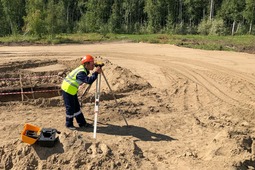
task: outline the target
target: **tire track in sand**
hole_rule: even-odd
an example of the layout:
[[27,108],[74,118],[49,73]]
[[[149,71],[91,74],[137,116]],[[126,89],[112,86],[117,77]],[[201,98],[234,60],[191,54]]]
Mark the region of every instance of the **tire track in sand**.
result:
[[[190,67],[184,66],[185,62],[181,63],[177,62],[173,62],[164,67],[166,67],[170,68],[181,74],[187,78],[205,88],[212,94],[221,100],[233,106],[237,106],[240,105],[243,107],[250,108],[254,106],[255,105],[253,101],[247,101],[247,97],[244,97],[244,95],[235,93],[228,88],[223,85],[220,84],[216,82],[218,82],[202,73],[197,69],[192,68]],[[216,70],[212,68],[208,67],[204,69],[213,69],[212,72],[215,72]],[[196,66],[202,66],[200,65],[193,65]],[[220,76],[223,73],[219,73]],[[242,78],[244,78],[243,75]]]

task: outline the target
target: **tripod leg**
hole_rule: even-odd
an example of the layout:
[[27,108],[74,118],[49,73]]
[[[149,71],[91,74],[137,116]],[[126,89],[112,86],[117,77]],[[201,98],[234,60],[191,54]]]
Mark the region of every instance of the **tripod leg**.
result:
[[122,112],[122,110],[120,110],[120,108],[114,93],[113,92],[109,84],[103,71],[102,70],[102,74],[106,82],[108,87],[109,87],[110,91],[112,94],[114,98],[116,104],[118,108],[118,109],[120,112],[127,126],[128,126],[128,125],[127,121]]
[[90,89],[92,85],[91,83],[85,90],[81,96],[80,99],[80,107],[82,107],[82,100],[83,96],[85,96],[88,92]]

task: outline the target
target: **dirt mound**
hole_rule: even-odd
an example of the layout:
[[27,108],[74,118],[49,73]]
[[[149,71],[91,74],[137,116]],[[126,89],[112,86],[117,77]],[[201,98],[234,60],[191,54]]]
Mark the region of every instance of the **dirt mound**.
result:
[[[117,65],[112,63],[108,60],[101,57],[97,57],[96,60],[97,60],[104,63],[105,65],[106,66],[103,66],[104,77],[102,74],[101,79],[101,92],[110,93],[110,88],[115,93],[123,93],[150,88],[152,87],[145,79],[140,76],[133,73],[129,70],[125,68],[123,68]],[[96,92],[95,91],[95,86],[93,86],[90,91]],[[86,87],[81,88],[80,92],[83,92],[86,88]],[[109,85],[108,87],[107,83],[108,81]],[[103,98],[104,100],[104,96],[102,96]]]
[[[127,138],[122,139],[118,138],[116,139],[116,143],[109,143],[109,141],[101,142],[94,142],[87,137],[80,134],[76,131],[73,132],[63,133],[59,136],[61,142],[57,142],[55,146],[51,148],[42,147],[37,144],[35,144],[31,147],[21,142],[20,140],[16,140],[15,142],[5,145],[0,148],[0,155],[1,165],[0,163],[2,169],[57,169],[55,168],[64,169],[68,169],[72,168],[79,169],[79,168],[86,169],[136,169],[139,164],[139,159],[144,157],[142,153],[137,146],[133,141]],[[119,143],[120,143],[128,147],[125,148],[119,147]]]

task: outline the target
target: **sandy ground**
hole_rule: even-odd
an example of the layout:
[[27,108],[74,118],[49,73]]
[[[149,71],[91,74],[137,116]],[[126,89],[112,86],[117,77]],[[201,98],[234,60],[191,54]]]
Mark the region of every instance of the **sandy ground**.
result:
[[[255,169],[255,130],[254,126],[255,110],[255,55],[243,53],[198,50],[166,45],[139,43],[124,43],[45,46],[0,46],[0,63],[1,77],[0,85],[1,89],[16,85],[6,83],[4,79],[12,74],[19,75],[20,70],[30,73],[41,72],[60,75],[78,66],[78,60],[85,54],[97,55],[97,60],[105,61],[104,72],[118,102],[118,106],[115,102],[106,83],[103,79],[100,100],[100,110],[98,121],[97,138],[93,139],[93,129],[77,130],[72,131],[65,128],[65,111],[61,96],[32,99],[25,98],[24,102],[19,101],[14,97],[7,101],[0,102],[0,128],[1,132],[0,141],[0,169],[160,169],[209,169]],[[22,142],[21,133],[26,122],[44,128],[55,128],[60,131],[59,141],[53,148],[41,147],[36,144],[32,145]],[[93,85],[88,94],[83,99],[82,110],[89,123],[94,121],[94,97],[95,88]],[[61,80],[49,82],[59,87]],[[129,125],[127,128],[121,113],[124,115]],[[2,95],[3,100],[11,97]],[[81,94],[85,87],[80,90]],[[117,109],[119,105],[121,112]]]

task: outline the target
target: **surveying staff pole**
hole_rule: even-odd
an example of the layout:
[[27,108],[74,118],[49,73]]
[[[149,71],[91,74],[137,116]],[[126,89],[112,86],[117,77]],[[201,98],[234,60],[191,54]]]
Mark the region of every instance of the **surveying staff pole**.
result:
[[96,138],[97,125],[97,121],[99,110],[99,104],[100,92],[101,78],[101,74],[98,74],[98,77],[96,81],[96,86],[95,101],[95,106],[94,113],[95,111],[94,118],[94,129],[93,138]]

